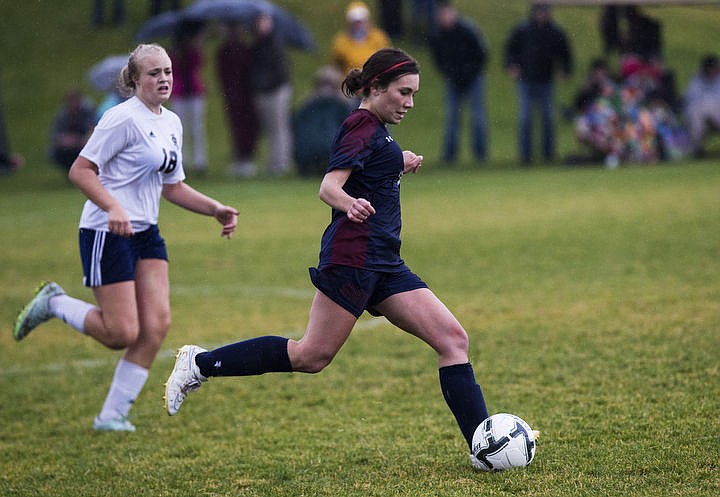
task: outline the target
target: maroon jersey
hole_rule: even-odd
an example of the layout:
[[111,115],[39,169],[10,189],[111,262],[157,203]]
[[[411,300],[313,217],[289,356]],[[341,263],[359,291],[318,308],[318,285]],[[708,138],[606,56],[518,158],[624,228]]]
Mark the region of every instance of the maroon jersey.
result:
[[333,209],[331,222],[323,234],[320,253],[319,270],[329,264],[334,264],[380,271],[392,272],[402,269],[404,263],[400,256],[401,211],[400,206],[400,182],[404,166],[402,150],[390,135],[385,125],[372,113],[364,109],[357,109],[351,113],[343,123],[332,145],[328,172],[337,169],[352,169],[351,173],[343,188],[351,197],[367,199],[377,212],[362,223],[356,223],[349,220],[345,212]]

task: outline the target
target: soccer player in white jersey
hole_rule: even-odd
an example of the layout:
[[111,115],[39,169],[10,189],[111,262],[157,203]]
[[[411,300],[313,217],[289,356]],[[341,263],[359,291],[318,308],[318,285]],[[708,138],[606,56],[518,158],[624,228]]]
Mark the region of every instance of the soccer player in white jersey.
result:
[[43,282],[29,303],[20,311],[14,326],[14,338],[21,340],[40,324],[55,317],[111,349],[124,350],[102,409],[94,421],[94,430],[117,431],[136,431],[128,419],[129,410],[145,384],[149,369],[168,331],[170,323],[168,260],[166,246],[157,227],[160,197],[191,211],[213,217],[222,225],[222,236],[231,237],[237,225],[238,211],[197,191],[185,183],[181,152],[183,133],[179,117],[162,105],[171,95],[173,80],[171,61],[161,45],[141,44],[129,54],[127,66],[120,72],[119,85],[131,98],[108,110],[97,125],[88,142],[71,167],[69,178],[88,198],[81,215],[79,241],[85,285],[92,288],[97,306],[71,297],[55,282]]

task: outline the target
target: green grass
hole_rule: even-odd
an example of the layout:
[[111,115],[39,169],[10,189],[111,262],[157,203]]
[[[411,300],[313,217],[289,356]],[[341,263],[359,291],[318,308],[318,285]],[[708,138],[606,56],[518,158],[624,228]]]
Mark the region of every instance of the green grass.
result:
[[249,495],[363,495],[712,496],[720,489],[718,436],[720,325],[720,268],[717,262],[720,173],[713,163],[617,170],[542,170],[420,174],[404,179],[404,256],[461,319],[471,336],[471,356],[491,410],[516,412],[542,433],[535,462],[526,470],[494,475],[472,472],[458,430],[440,395],[433,352],[380,319],[364,318],[334,363],[320,375],[272,375],[239,379],[215,379],[192,396],[177,418],[168,418],[161,407],[162,385],[172,366],[172,349],[190,341],[210,347],[263,333],[301,336],[312,294],[305,267],[315,263],[319,236],[329,212],[317,199],[315,181],[248,182],[237,185],[208,184],[205,191],[242,207],[241,228],[232,242],[221,240],[211,221],[163,204],[163,228],[171,253],[173,328],[134,409],[137,435],[93,434],[90,425],[103,400],[117,356],[53,321],[17,345],[10,337],[10,322],[38,280],[52,276],[76,296],[91,298],[81,284],[73,233],[80,203],[80,195],[68,188],[36,195],[3,187],[0,202],[4,239],[3,279],[0,330],[0,450],[3,454],[0,493],[5,496],[46,495]]
[[[401,144],[427,156],[423,173],[403,179],[404,257],[456,314],[471,335],[471,357],[491,410],[517,413],[542,432],[535,462],[525,470],[492,475],[471,471],[458,429],[439,392],[434,353],[380,319],[364,318],[332,365],[319,375],[267,375],[255,378],[214,379],[192,398],[175,419],[164,415],[161,398],[175,347],[192,341],[210,347],[265,333],[301,337],[313,291],[305,269],[316,263],[320,235],[330,211],[317,198],[317,180],[226,181],[228,150],[224,116],[215,92],[211,54],[208,63],[211,174],[194,186],[241,209],[240,228],[231,242],[221,238],[214,222],[163,203],[160,223],[171,254],[172,330],[133,411],[137,434],[97,434],[91,430],[119,356],[54,321],[44,325],[19,345],[11,338],[11,322],[40,279],[54,278],[76,297],[92,299],[82,284],[75,234],[83,198],[45,159],[46,130],[64,89],[73,82],[83,85],[86,68],[108,53],[126,52],[145,13],[145,2],[131,4],[126,28],[89,31],[89,6],[68,0],[52,2],[6,2],[0,21],[0,80],[13,148],[28,157],[26,169],[0,181],[0,357],[0,496],[8,496],[472,496],[712,496],[720,494],[720,360],[720,220],[720,170],[713,161],[606,170],[547,167],[521,170],[514,165],[514,89],[500,69],[500,49],[508,29],[526,10],[525,2],[457,0],[486,31],[493,53],[487,87],[493,161],[476,169],[467,155],[457,169],[445,172],[436,166],[443,92],[424,47],[403,43],[423,64],[422,89],[412,114],[393,133]],[[698,6],[649,9],[664,21],[668,56],[684,86],[720,20],[717,7]],[[296,100],[307,92],[311,73],[326,57],[331,34],[338,28],[345,2],[287,0],[284,5],[307,20],[321,47],[317,55],[293,52]],[[555,14],[571,34],[581,70],[596,53],[597,8],[558,8]],[[575,150],[570,129],[561,123],[561,152]],[[559,100],[567,101],[580,76],[559,88]]]

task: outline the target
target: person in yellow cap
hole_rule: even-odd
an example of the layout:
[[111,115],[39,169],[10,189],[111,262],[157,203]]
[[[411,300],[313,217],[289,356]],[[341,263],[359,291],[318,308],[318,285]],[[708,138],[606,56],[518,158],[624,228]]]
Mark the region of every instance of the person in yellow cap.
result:
[[346,9],[346,28],[337,34],[333,41],[331,55],[332,63],[337,66],[344,75],[354,68],[361,68],[363,64],[373,53],[382,48],[392,47],[391,41],[388,35],[381,29],[372,24],[369,7],[362,1],[352,1]]

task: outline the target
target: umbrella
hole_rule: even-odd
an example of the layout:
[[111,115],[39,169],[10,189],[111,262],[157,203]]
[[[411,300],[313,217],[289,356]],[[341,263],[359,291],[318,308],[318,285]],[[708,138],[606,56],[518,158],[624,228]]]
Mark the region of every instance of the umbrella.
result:
[[309,51],[314,51],[316,47],[314,39],[308,28],[294,16],[290,13],[276,6],[273,12],[273,17],[278,30],[280,32],[283,39],[289,46]]
[[186,18],[191,20],[206,21],[216,20],[252,24],[259,14],[270,14],[274,19],[276,28],[285,43],[293,47],[311,51],[315,49],[314,39],[305,25],[293,15],[281,8],[264,0],[197,0],[183,11]]
[[105,58],[91,67],[87,75],[90,84],[95,88],[103,92],[111,92],[116,86],[120,71],[124,68],[128,61],[128,55],[112,55]]
[[218,20],[234,22],[252,22],[258,14],[262,12],[268,12],[262,8],[266,6],[264,1],[232,0],[197,0],[187,7],[184,11],[188,18],[205,21]]
[[184,21],[184,14],[179,11],[168,11],[152,17],[142,24],[135,36],[135,41],[145,41],[174,35]]

